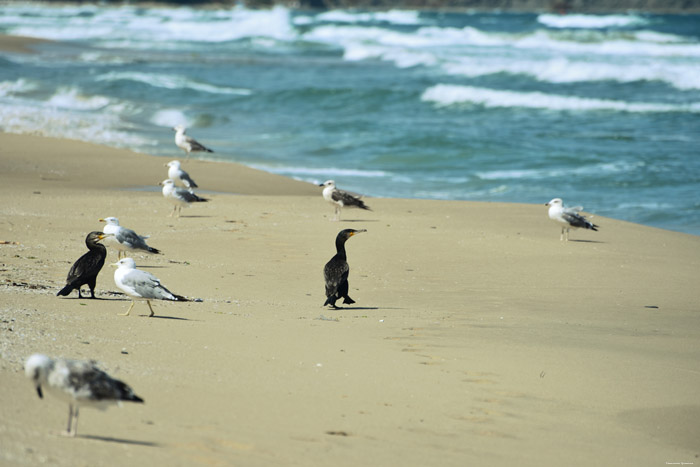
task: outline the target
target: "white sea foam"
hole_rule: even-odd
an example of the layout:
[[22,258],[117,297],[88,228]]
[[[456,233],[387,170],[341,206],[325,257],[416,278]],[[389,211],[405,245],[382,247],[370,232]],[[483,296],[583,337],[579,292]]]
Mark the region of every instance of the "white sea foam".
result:
[[389,176],[387,172],[380,170],[345,169],[334,167],[319,168],[305,167],[293,167],[254,163],[250,164],[246,163],[248,166],[271,173],[289,175],[299,177],[320,177],[325,179],[346,177],[351,178],[379,178]]
[[144,147],[154,145],[154,141],[137,136],[135,132],[123,131],[124,123],[118,116],[108,112],[77,112],[55,107],[50,107],[40,104],[15,100],[11,103],[5,102],[0,107],[0,128],[7,133],[33,134],[50,137],[66,138],[119,147]]
[[647,24],[649,20],[637,15],[597,15],[575,14],[558,15],[550,14],[540,14],[537,19],[538,22],[552,28],[589,28],[594,29],[636,26]]
[[95,81],[114,81],[125,80],[138,82],[148,84],[152,86],[168,89],[191,89],[197,91],[215,94],[236,95],[249,95],[253,92],[248,89],[236,88],[225,86],[219,86],[211,84],[199,82],[180,75],[173,75],[152,73],[132,72],[110,72],[96,77]]
[[466,57],[459,60],[445,63],[441,67],[446,74],[473,77],[499,73],[521,74],[531,76],[540,81],[555,83],[569,83],[606,80],[627,83],[638,81],[661,81],[683,90],[700,89],[700,63],[679,63],[672,61],[596,61],[561,57],[544,60],[539,60],[524,58],[520,60],[509,60],[498,56],[496,57]]
[[0,97],[13,96],[19,95],[36,90],[39,87],[38,84],[33,81],[23,78],[21,78],[15,81],[8,81],[0,82]]
[[162,109],[158,111],[151,117],[150,122],[159,126],[171,128],[177,125],[182,125],[186,127],[192,127],[195,122],[186,116],[185,113],[178,109]]
[[399,25],[412,25],[421,24],[418,11],[398,10],[391,10],[383,12],[365,12],[361,13],[342,10],[332,10],[316,15],[314,19],[316,21],[340,23],[365,23],[384,22]]
[[638,112],[646,113],[653,112],[687,112],[700,113],[700,102],[692,103],[685,105],[676,105],[656,103],[630,102],[540,93],[542,92],[521,92],[497,90],[467,86],[440,84],[429,88],[422,94],[421,99],[427,102],[432,102],[438,106],[464,105],[469,104],[495,108],[525,108],[558,111],[605,111]]
[[626,162],[622,162],[602,163],[573,167],[530,169],[522,169],[481,171],[474,173],[477,177],[483,180],[520,180],[524,179],[533,180],[537,180],[547,178],[555,178],[571,176],[593,176],[605,174],[622,173],[631,172],[639,169],[645,166],[645,163],[640,161],[634,162]]
[[283,7],[277,7],[267,10],[251,10],[240,7],[224,10],[206,10],[186,8],[137,8],[128,6],[101,8],[79,6],[53,8],[35,7],[9,8],[10,14],[0,20],[0,26],[7,25],[7,33],[56,40],[99,40],[107,38],[111,44],[119,41],[156,43],[174,41],[203,42],[222,42],[251,37],[267,37],[283,41],[296,39],[296,33],[291,23],[289,10]]
[[111,104],[110,98],[102,96],[86,96],[80,93],[79,89],[73,88],[60,88],[46,103],[48,106],[61,109],[84,110],[95,110],[102,109]]

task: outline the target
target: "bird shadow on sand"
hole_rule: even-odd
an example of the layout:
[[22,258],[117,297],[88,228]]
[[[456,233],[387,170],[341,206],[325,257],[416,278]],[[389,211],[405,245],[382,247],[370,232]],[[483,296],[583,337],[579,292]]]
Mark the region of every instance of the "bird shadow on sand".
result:
[[355,223],[364,222],[379,222],[379,220],[375,219],[370,220],[360,219],[349,219],[345,220],[340,220],[339,222]]
[[601,244],[606,242],[592,240],[578,239],[570,239],[567,241],[571,242],[586,243],[594,243]]
[[[193,320],[186,318],[177,317],[171,316],[158,315],[150,316],[150,319],[151,318],[164,319],[168,320],[185,321],[193,321]],[[138,315],[144,317],[149,317],[148,315]]]
[[182,215],[178,217],[181,218],[211,218],[214,216],[202,215]]
[[152,447],[158,447],[161,446],[157,443],[145,441],[133,440],[117,438],[92,435],[78,435],[75,437],[86,439],[105,442],[134,445]]
[[350,311],[369,310],[378,310],[381,308],[377,307],[338,307],[334,308],[328,308],[329,311]]

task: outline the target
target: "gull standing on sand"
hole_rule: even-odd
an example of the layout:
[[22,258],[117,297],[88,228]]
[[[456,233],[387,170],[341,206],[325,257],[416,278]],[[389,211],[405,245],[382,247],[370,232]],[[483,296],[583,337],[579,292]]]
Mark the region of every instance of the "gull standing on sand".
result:
[[337,189],[334,180],[328,180],[318,186],[324,187],[322,194],[324,199],[332,204],[335,209],[335,217],[333,220],[338,221],[340,218],[340,212],[342,207],[355,207],[366,210],[372,210],[367,206],[365,205],[360,196],[356,196],[347,192]]
[[171,217],[176,213],[176,217],[180,217],[181,209],[183,206],[188,208],[190,204],[194,202],[208,202],[209,199],[199,197],[195,194],[187,189],[176,187],[172,179],[166,179],[159,184],[162,186],[162,193],[165,198],[174,204],[174,208],[170,215]]
[[145,252],[149,253],[160,254],[160,250],[151,247],[147,245],[145,240],[150,236],[143,236],[139,235],[133,230],[120,226],[118,218],[114,217],[99,218],[99,222],[105,222],[106,224],[102,231],[106,234],[112,234],[106,241],[118,250],[118,260],[123,256],[126,257],[126,252]]
[[79,298],[82,298],[81,291],[82,285],[88,285],[91,295],[91,299],[95,298],[94,290],[96,285],[96,279],[104,264],[107,253],[105,246],[97,242],[109,236],[99,231],[93,231],[88,234],[85,240],[85,243],[89,251],[83,255],[73,264],[68,273],[65,287],[58,292],[56,296],[67,296],[74,290],[78,289]]
[[180,161],[174,160],[165,165],[170,168],[168,170],[168,178],[171,179],[177,183],[178,181],[191,191],[193,188],[197,188],[198,186],[186,171],[182,170]]
[[364,229],[360,230],[346,229],[338,233],[335,242],[337,253],[332,258],[324,267],[325,292],[327,297],[324,306],[329,305],[334,308],[338,308],[334,303],[341,298],[344,298],[343,304],[352,304],[356,302],[349,297],[349,285],[348,283],[349,269],[345,247],[345,242],[352,236],[367,231]]
[[121,316],[128,316],[135,304],[135,300],[145,300],[150,310],[150,317],[154,316],[154,312],[149,301],[152,300],[188,301],[187,298],[171,293],[168,289],[161,285],[160,280],[150,273],[142,270],[136,269],[134,260],[131,258],[125,258],[111,265],[117,267],[114,276],[115,285],[132,298],[132,302],[128,310]]
[[206,152],[213,153],[214,151],[206,147],[194,139],[189,136],[185,134],[186,128],[182,125],[178,125],[172,128],[176,132],[175,137],[175,144],[186,152],[188,159],[191,152]]
[[561,198],[555,198],[544,205],[549,207],[548,214],[550,219],[556,222],[562,226],[560,241],[564,240],[569,241],[569,229],[583,228],[597,231],[598,226],[590,222],[582,215],[578,213],[583,210],[583,206],[569,207],[565,207]]
[[104,410],[110,405],[120,405],[121,401],[144,403],[143,399],[136,395],[130,387],[121,381],[115,379],[97,367],[95,361],[84,361],[63,359],[59,358],[53,359],[41,354],[34,354],[25,361],[25,375],[34,382],[39,398],[43,398],[42,387],[69,404],[69,411],[68,426],[65,434],[72,437],[76,437],[79,412],[81,406],[92,407]]

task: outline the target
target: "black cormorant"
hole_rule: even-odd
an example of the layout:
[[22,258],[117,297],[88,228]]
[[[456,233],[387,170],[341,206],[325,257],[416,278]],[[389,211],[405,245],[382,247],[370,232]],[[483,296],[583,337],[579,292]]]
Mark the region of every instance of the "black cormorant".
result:
[[79,258],[72,266],[67,276],[66,282],[66,286],[56,294],[60,296],[68,296],[72,290],[77,289],[79,294],[79,298],[82,298],[80,287],[86,284],[90,287],[91,298],[95,298],[94,290],[97,277],[104,264],[107,252],[105,246],[97,242],[107,237],[104,233],[97,231],[93,231],[88,234],[85,241],[89,251]]
[[344,298],[343,304],[351,304],[356,303],[348,296],[349,287],[348,283],[349,267],[346,254],[345,243],[352,235],[367,231],[364,229],[360,230],[346,229],[339,232],[335,240],[337,253],[324,267],[325,290],[327,298],[323,306],[330,305],[335,308],[339,308],[334,304],[339,298]]

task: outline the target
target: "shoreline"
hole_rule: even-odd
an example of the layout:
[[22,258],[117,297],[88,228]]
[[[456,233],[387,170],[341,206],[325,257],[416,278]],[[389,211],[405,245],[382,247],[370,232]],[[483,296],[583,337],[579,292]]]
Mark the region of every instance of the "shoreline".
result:
[[[0,133],[0,194],[0,279],[0,389],[6,402],[0,406],[0,463],[117,466],[127,457],[135,465],[390,465],[423,466],[440,459],[441,465],[602,465],[620,459],[640,465],[693,460],[698,457],[700,356],[697,346],[697,269],[700,262],[700,237],[595,216],[600,232],[574,231],[569,242],[559,242],[559,228],[547,218],[545,206],[517,204],[370,198],[371,212],[344,209],[341,222],[329,222],[334,210],[321,197],[321,188],[290,180],[274,194],[270,186],[282,186],[281,177],[234,164],[187,162],[184,167],[204,190],[219,186],[209,202],[184,210],[181,219],[167,217],[172,208],[158,193],[124,189],[161,181],[167,172],[160,158],[73,141]],[[85,252],[84,235],[103,227],[98,218],[118,216],[122,224],[149,238],[162,255],[134,255],[137,266],[154,274],[173,292],[202,302],[152,303],[157,317],[149,318],[145,303],[137,303],[130,317],[119,316],[131,302],[114,292],[112,250],[96,284],[97,300],[55,297],[72,262]],[[25,357],[34,353],[99,361],[109,373],[129,384],[146,403],[99,411],[82,409],[77,439],[53,435],[65,426],[66,404],[51,397],[40,399],[21,369]],[[332,256],[335,234],[343,228],[368,229],[347,242],[351,294],[357,304],[337,310],[324,309],[322,266]],[[242,185],[247,196],[234,195]]]

